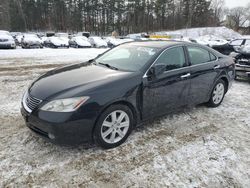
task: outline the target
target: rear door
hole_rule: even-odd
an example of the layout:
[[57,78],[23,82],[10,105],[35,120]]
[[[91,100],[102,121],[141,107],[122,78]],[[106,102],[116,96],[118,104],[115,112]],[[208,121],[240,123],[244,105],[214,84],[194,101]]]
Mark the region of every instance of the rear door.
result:
[[143,107],[142,105],[143,111],[143,119],[146,119],[168,113],[182,106],[186,105],[188,92],[190,85],[189,77],[190,73],[189,67],[186,60],[185,52],[183,46],[179,46],[177,47],[173,47],[164,51],[158,58],[153,66],[161,65],[165,65],[165,72],[157,76],[157,78],[152,78],[145,76],[143,79],[143,89],[142,93],[143,97]]
[[191,64],[190,69],[191,77],[190,75],[191,84],[189,94],[189,104],[192,105],[203,103],[208,101],[209,99],[209,94],[215,80],[219,73],[218,74],[217,68],[218,70],[220,69],[220,65],[218,60],[216,56],[204,48],[190,45],[186,47],[189,58],[190,64]]

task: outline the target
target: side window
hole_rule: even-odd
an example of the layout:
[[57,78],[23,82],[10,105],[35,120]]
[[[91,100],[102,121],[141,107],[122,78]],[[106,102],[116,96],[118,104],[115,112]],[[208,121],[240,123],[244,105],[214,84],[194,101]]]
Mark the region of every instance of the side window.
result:
[[193,65],[201,64],[207,62],[211,61],[210,58],[210,54],[207,50],[197,47],[193,47],[189,46],[187,47],[191,63]]
[[240,46],[242,44],[243,40],[234,40],[230,42],[231,45],[236,46]]
[[246,47],[248,45],[250,45],[250,39],[249,39],[248,40],[247,39],[245,43]]
[[183,47],[175,47],[170,49],[169,49],[165,51],[165,52],[160,55],[155,64],[155,65],[160,64],[165,65],[166,67],[166,71],[180,68],[185,66],[185,57]]

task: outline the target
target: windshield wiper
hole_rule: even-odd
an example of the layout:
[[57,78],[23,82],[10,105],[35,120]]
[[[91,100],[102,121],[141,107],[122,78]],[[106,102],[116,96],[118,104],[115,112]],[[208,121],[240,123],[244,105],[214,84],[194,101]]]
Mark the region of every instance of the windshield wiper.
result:
[[103,65],[111,69],[116,70],[120,70],[118,68],[110,65],[106,63],[100,63],[100,62],[97,64]]

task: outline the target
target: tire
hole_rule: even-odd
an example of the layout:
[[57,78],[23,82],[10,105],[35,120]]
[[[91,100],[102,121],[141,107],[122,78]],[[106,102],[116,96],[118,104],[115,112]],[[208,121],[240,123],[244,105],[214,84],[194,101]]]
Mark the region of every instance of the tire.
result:
[[220,80],[217,81],[212,91],[208,104],[209,107],[218,107],[222,102],[224,98],[226,91],[226,85],[224,81],[220,79]]
[[118,105],[112,105],[105,110],[100,116],[96,124],[93,135],[95,143],[99,146],[105,149],[108,149],[116,147],[124,143],[130,134],[133,128],[134,122],[133,114],[129,107],[124,105],[116,104]]

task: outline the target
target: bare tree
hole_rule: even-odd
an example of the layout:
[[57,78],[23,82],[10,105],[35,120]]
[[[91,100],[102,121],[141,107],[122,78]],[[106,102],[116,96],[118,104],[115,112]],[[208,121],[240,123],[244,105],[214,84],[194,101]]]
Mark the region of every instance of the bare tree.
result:
[[9,0],[1,0],[0,7],[0,24],[1,28],[0,29],[4,29],[9,30],[10,28],[10,24],[9,9]]
[[246,8],[242,7],[237,7],[235,8],[234,8],[229,11],[228,18],[229,26],[233,28],[238,31],[240,27],[244,26],[244,25],[248,19],[247,16],[247,12]]
[[211,3],[211,5],[210,5],[214,12],[214,21],[216,25],[220,25],[220,23],[224,16],[224,12],[225,6],[224,8],[225,4],[225,0],[212,0]]
[[26,31],[27,29],[27,24],[26,20],[22,6],[22,2],[21,4],[20,0],[15,0],[15,2],[17,5],[20,12],[20,14],[23,20],[24,24],[24,27]]

